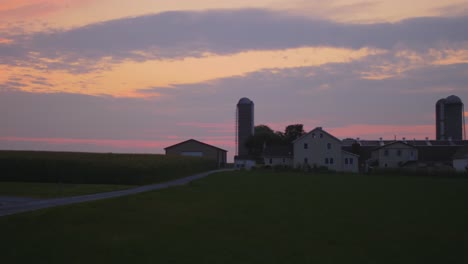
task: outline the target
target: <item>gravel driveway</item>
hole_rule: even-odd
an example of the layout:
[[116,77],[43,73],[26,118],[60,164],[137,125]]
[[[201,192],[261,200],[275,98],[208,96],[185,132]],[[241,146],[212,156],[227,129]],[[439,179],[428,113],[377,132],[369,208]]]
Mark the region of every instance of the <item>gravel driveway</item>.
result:
[[184,185],[190,182],[207,176],[214,173],[226,171],[230,171],[232,169],[223,169],[221,170],[217,170],[206,172],[175,180],[163,183],[142,186],[130,189],[109,192],[78,196],[61,198],[47,199],[38,199],[14,197],[0,197],[0,217],[19,213],[32,211],[47,208],[59,206],[85,202],[98,200],[118,197],[130,195],[149,191],[162,189],[174,186]]

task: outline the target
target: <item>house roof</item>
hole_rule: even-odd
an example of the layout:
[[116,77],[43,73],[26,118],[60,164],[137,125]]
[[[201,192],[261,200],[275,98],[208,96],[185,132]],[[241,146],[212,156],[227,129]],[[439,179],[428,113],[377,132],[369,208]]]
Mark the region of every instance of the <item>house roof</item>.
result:
[[204,143],[194,139],[190,139],[185,141],[166,147],[167,148],[163,148],[166,150],[189,142],[195,142],[199,144],[200,144],[213,148],[226,152],[228,152],[228,151],[215,146]]
[[307,133],[302,136],[298,138],[292,142],[293,144],[298,141],[301,140],[309,135],[318,131],[322,132],[322,133],[326,134],[337,141],[341,143],[342,141],[329,133],[322,129],[324,128],[321,127],[316,127],[316,128]]

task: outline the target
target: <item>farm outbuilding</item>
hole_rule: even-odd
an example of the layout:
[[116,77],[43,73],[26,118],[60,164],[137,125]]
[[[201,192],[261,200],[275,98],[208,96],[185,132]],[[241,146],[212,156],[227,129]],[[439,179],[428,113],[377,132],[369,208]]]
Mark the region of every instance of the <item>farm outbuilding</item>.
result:
[[165,148],[166,155],[173,155],[188,156],[203,157],[217,161],[219,167],[224,167],[226,163],[227,157],[227,150],[226,150],[192,139],[185,141]]
[[468,172],[468,146],[466,146],[464,147],[459,149],[459,151],[454,155],[453,160],[453,165],[454,169],[458,172]]

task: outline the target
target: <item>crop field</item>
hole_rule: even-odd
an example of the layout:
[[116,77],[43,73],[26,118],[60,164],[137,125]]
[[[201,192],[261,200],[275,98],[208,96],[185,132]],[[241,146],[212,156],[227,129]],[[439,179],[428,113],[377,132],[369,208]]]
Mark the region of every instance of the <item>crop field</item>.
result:
[[235,171],[216,174],[184,186],[119,198],[48,209],[0,218],[0,243],[2,263],[292,263],[435,263],[468,263],[468,180],[396,176],[372,176],[337,174],[307,174],[296,172]]
[[61,152],[8,151],[0,151],[0,181],[29,182],[67,183],[82,184],[111,184],[138,185],[166,181],[214,169],[218,166],[212,161],[200,158],[145,154],[112,154]]

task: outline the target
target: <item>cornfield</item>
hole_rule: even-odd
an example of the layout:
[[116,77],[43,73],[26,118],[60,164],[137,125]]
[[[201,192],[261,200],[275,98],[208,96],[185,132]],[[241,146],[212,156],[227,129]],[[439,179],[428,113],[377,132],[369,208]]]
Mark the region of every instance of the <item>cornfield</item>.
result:
[[104,154],[94,153],[60,152],[16,151],[0,151],[0,181],[41,182],[113,184],[139,185],[160,182],[182,177],[216,168],[216,162],[202,158],[148,154],[118,154],[108,153]]

